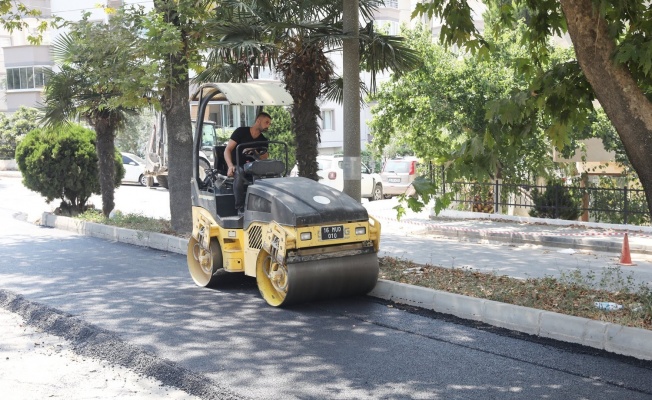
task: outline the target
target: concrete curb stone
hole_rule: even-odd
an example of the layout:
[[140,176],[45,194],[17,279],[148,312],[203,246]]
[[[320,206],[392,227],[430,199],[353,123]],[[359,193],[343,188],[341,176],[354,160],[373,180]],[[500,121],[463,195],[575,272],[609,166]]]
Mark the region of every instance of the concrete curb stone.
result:
[[[461,238],[473,238],[482,240],[515,243],[525,243],[536,244],[551,247],[572,247],[590,250],[590,249],[608,252],[620,253],[622,249],[622,240],[617,241],[602,239],[592,236],[587,237],[562,235],[556,237],[554,233],[544,234],[533,232],[511,232],[488,230],[477,230],[449,228],[424,224],[424,231],[433,234],[450,237]],[[444,210],[438,216],[431,212],[429,218],[432,224],[441,218],[459,220],[481,220],[525,224],[534,224],[554,227],[575,226],[598,231],[617,231],[621,233],[628,232],[632,234],[652,234],[652,227],[617,224],[550,219],[469,212],[448,210]],[[630,249],[631,253],[652,254],[652,244],[636,243],[630,240]]]
[[[652,331],[541,310],[467,296],[380,279],[369,295],[380,299],[418,307],[503,328],[543,337],[582,345],[645,360],[652,360]],[[44,212],[41,221],[42,225],[71,231],[90,236],[133,244],[186,255],[188,240],[164,234],[142,232],[124,228],[117,228],[55,215]]]
[[482,322],[492,325],[533,335],[540,335],[540,325],[542,310],[504,303],[488,300],[483,300],[483,307]]
[[[569,247],[598,250],[607,252],[618,253],[622,250],[622,244],[611,241],[592,238],[588,239],[579,237],[563,236],[538,235],[519,232],[465,231],[428,227],[425,232],[432,234],[459,239],[467,239],[469,238],[490,241],[494,241],[523,244],[522,243],[536,244],[549,247]],[[630,244],[630,250],[635,253],[652,254],[652,246]]]
[[[427,291],[433,292],[433,303],[419,302],[419,307],[447,314],[451,314],[463,319],[475,320],[491,325],[548,338],[582,345],[645,360],[652,360],[652,331],[629,327],[541,310],[454,294],[420,287],[421,292],[418,297],[423,299]],[[416,305],[411,300],[410,285],[383,280],[379,280],[377,285],[368,295],[403,304]]]

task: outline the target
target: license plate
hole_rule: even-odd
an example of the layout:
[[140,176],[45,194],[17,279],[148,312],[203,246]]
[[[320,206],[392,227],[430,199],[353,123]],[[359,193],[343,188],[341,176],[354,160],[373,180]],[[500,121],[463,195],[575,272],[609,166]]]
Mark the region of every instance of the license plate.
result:
[[401,178],[390,178],[387,180],[391,183],[399,183],[401,182]]
[[329,226],[321,228],[321,240],[325,240],[342,239],[344,238],[344,230],[342,225],[337,226]]

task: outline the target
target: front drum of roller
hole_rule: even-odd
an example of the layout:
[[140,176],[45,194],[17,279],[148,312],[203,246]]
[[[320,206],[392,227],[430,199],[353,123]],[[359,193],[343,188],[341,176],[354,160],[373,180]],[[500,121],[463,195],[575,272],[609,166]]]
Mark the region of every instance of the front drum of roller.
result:
[[374,288],[377,282],[379,271],[377,253],[363,254],[280,265],[273,261],[264,250],[259,254],[256,275],[258,287],[263,298],[272,306],[283,306],[332,298],[338,298],[366,294]]

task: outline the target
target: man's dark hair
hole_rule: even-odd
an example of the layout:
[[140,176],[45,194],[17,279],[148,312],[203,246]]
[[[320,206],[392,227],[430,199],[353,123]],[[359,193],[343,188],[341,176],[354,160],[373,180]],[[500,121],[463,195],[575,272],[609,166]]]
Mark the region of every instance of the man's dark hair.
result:
[[261,112],[256,116],[256,120],[261,117],[266,117],[270,119],[271,121],[272,119],[272,118],[269,113],[264,112]]

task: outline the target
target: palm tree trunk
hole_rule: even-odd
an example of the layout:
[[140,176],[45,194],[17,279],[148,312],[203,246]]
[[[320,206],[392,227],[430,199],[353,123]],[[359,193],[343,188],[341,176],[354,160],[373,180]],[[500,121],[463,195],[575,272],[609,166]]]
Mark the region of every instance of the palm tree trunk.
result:
[[317,172],[318,166],[316,160],[320,138],[318,119],[320,115],[320,110],[317,101],[322,92],[325,83],[330,79],[332,68],[324,53],[320,43],[304,43],[300,37],[287,48],[281,56],[277,65],[277,70],[281,72],[286,90],[293,96],[292,117],[292,129],[296,139],[296,158],[300,175],[315,180],[319,179]]
[[110,115],[104,115],[97,118],[93,119],[92,124],[96,132],[96,150],[98,158],[99,179],[102,201],[102,212],[104,216],[108,218],[115,205],[114,201],[115,179],[115,126]]

